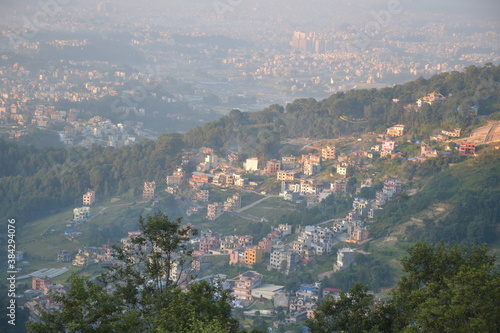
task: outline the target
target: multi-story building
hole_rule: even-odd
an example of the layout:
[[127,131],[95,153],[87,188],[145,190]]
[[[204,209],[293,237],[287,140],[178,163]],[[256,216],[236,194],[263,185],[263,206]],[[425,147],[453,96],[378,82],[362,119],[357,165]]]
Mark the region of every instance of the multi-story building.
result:
[[169,185],[175,185],[180,184],[183,180],[185,176],[185,173],[182,168],[178,168],[171,176],[167,176],[166,180],[166,184]]
[[262,262],[263,258],[263,250],[260,246],[255,246],[251,248],[247,248],[244,253],[244,263],[248,265],[254,265],[254,264]]
[[245,169],[247,171],[255,171],[259,170],[258,167],[258,158],[249,158],[246,160]]
[[221,186],[231,186],[235,185],[235,182],[237,178],[235,174],[229,173],[225,173],[221,172],[214,175],[213,181],[212,181],[214,185]]
[[248,247],[252,245],[253,243],[253,236],[249,235],[241,235],[243,236],[238,236],[238,240],[237,241],[239,246],[242,248]]
[[304,164],[304,174],[309,176],[317,174],[321,171],[321,165],[318,163],[311,163],[309,162]]
[[357,243],[362,242],[368,239],[369,235],[368,227],[364,226],[360,224],[354,224],[351,229],[350,236],[350,238],[346,241],[348,242]]
[[395,141],[389,140],[382,142],[381,150],[393,152],[395,148]]
[[210,236],[212,237],[204,237],[199,243],[199,250],[200,252],[209,253],[210,251],[219,249],[220,245],[219,237],[215,236]]
[[403,136],[404,134],[405,125],[399,124],[397,125],[395,125],[387,129],[387,136],[392,137],[396,137]]
[[298,254],[295,252],[278,249],[271,252],[270,263],[270,267],[277,269],[284,272],[285,274],[289,274],[290,272],[294,271],[299,261]]
[[324,148],[322,148],[322,159],[325,160],[335,159],[336,157],[336,150],[335,146],[328,146]]
[[190,185],[195,186],[202,186],[211,183],[214,177],[213,175],[204,173],[202,172],[193,172],[190,181]]
[[265,253],[271,253],[272,247],[273,242],[268,238],[263,238],[260,242],[259,240],[258,246],[262,248],[264,254]]
[[51,279],[50,279],[46,277],[45,278],[39,277],[33,277],[32,280],[32,288],[30,289],[37,290],[42,290],[48,285],[52,283]]
[[290,156],[288,157],[282,157],[281,162],[281,170],[294,170],[296,167],[296,157]]
[[233,295],[237,300],[250,301],[252,300],[252,289],[258,287],[262,282],[262,274],[255,271],[248,271],[236,277],[236,280],[233,289]]
[[73,221],[78,222],[86,221],[90,216],[90,207],[86,206],[82,207],[73,209]]
[[267,174],[273,174],[281,170],[281,162],[276,160],[277,159],[273,159],[268,161],[267,162],[265,172]]
[[156,185],[154,181],[152,182],[144,182],[143,194],[142,198],[145,202],[146,201],[154,199],[155,195],[155,189]]
[[473,156],[475,155],[476,145],[472,143],[463,142],[459,144],[459,154],[465,156]]
[[224,206],[223,210],[229,212],[235,211],[240,208],[241,208],[241,195],[240,197],[239,193],[236,193],[231,197],[227,198],[223,205],[225,205]]
[[337,180],[334,180],[330,187],[333,194],[335,195],[347,193],[347,180],[345,179],[341,179]]
[[336,169],[337,173],[343,176],[346,176],[347,174],[348,166],[344,164],[339,164],[341,165],[337,165]]
[[277,180],[280,181],[291,182],[295,181],[296,173],[295,171],[278,171],[277,174]]
[[85,266],[89,264],[89,259],[90,253],[87,251],[82,250],[80,249],[78,253],[75,257],[72,262],[72,265],[75,266],[80,267]]
[[334,270],[339,270],[344,269],[351,265],[355,262],[355,253],[353,249],[349,248],[343,248],[338,251],[337,256],[337,261],[334,265]]
[[400,180],[392,178],[386,178],[384,182],[384,186],[382,190],[383,193],[386,194],[389,199],[390,199],[394,196],[398,195],[402,193],[402,183]]
[[354,198],[353,204],[353,208],[355,212],[362,216],[366,216],[371,207],[371,201],[361,198]]
[[58,252],[57,261],[60,262],[69,262],[71,261],[71,257],[70,253],[66,250],[62,250]]
[[95,191],[93,191],[89,190],[88,192],[84,194],[82,199],[84,207],[85,206],[92,206],[95,202]]
[[221,216],[224,210],[223,209],[223,204],[218,202],[214,202],[216,203],[210,204],[207,207],[207,216],[206,216],[208,220],[214,220]]
[[201,190],[197,192],[196,192],[195,196],[196,200],[203,202],[208,202],[209,200],[209,191],[207,190]]
[[324,184],[313,179],[301,179],[300,186],[300,194],[303,195],[316,195],[320,193],[323,190]]

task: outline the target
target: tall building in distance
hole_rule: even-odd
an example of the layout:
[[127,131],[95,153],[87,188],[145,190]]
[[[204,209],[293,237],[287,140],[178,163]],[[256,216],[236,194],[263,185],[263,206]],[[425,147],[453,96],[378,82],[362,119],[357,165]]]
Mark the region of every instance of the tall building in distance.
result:
[[84,194],[82,199],[84,207],[85,206],[92,206],[95,202],[95,191],[91,190],[88,191],[88,192]]
[[290,44],[293,50],[300,51],[304,51],[314,53],[322,53],[329,52],[333,51],[333,42],[329,39],[318,37],[317,38],[316,33],[312,32],[308,34],[304,32],[299,31],[295,31]]
[[154,181],[152,182],[144,182],[143,195],[143,200],[146,201],[154,199],[155,193],[155,183]]

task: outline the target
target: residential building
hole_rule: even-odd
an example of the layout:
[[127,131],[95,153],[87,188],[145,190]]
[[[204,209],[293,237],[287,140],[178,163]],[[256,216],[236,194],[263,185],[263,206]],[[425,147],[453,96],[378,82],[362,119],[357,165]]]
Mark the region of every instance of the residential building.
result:
[[201,190],[195,193],[195,199],[202,202],[208,202],[209,200],[209,191],[207,190]]
[[461,128],[457,128],[452,131],[445,130],[441,130],[441,133],[449,137],[456,137],[456,138],[460,137],[461,133]]
[[241,208],[241,196],[238,194],[240,193],[236,193],[231,197],[227,198],[223,205],[225,205],[224,206],[223,210],[227,212],[231,212],[235,211],[240,208]]
[[340,294],[342,291],[342,290],[334,288],[324,288],[323,291],[323,299],[325,299],[328,295],[332,296],[335,300],[340,300]]
[[258,167],[258,158],[249,158],[246,160],[245,169],[247,171],[255,171],[259,170]]
[[73,266],[81,267],[85,266],[89,264],[89,259],[90,253],[87,251],[81,249],[80,248],[78,253],[73,260],[72,263]]
[[238,240],[237,241],[239,246],[242,248],[248,247],[252,245],[253,243],[253,236],[249,235],[241,235],[243,236],[238,236]]
[[254,264],[262,262],[263,258],[263,250],[260,246],[255,246],[251,248],[247,248],[244,253],[244,263],[248,265],[254,265]]
[[281,170],[281,162],[276,160],[277,159],[273,159],[268,161],[267,162],[265,172],[267,174],[273,174]]
[[45,286],[52,284],[51,279],[50,279],[46,277],[33,277],[32,280],[32,288],[30,289],[37,290],[42,290],[46,287]]
[[395,148],[395,141],[389,140],[388,141],[384,141],[381,146],[382,150],[393,152]]
[[404,134],[405,125],[397,124],[399,125],[395,125],[387,129],[387,135],[390,137],[396,137],[403,136]]
[[400,180],[392,178],[386,178],[384,182],[384,186],[382,190],[383,193],[386,194],[389,199],[390,199],[394,196],[398,195],[402,193],[402,183]]
[[355,252],[353,249],[349,248],[343,248],[338,251],[337,256],[337,260],[335,264],[334,265],[334,270],[340,270],[344,269],[353,264],[354,264],[355,260]]
[[371,203],[369,200],[361,198],[359,198],[355,197],[353,203],[353,210],[362,216],[366,216],[371,207]]
[[316,300],[316,302],[319,298],[321,286],[321,282],[317,281],[319,282],[314,283],[314,285],[310,284],[301,284],[295,294],[296,294],[297,297],[306,299],[311,300]]
[[229,264],[232,265],[245,262],[244,261],[244,251],[241,249],[225,249],[224,252],[230,256],[229,259]]
[[219,237],[215,236],[210,236],[212,237],[205,237],[199,241],[199,250],[200,252],[209,253],[210,251],[219,249],[220,245]]
[[270,258],[270,267],[277,269],[284,272],[285,274],[289,274],[290,272],[294,271],[299,261],[299,257],[296,252],[281,250],[283,249],[277,249],[272,252]]
[[356,243],[362,242],[368,239],[369,236],[369,232],[367,227],[366,226],[358,225],[354,225],[350,234],[350,238],[345,241],[349,242]]
[[423,104],[427,104],[432,105],[433,103],[446,100],[446,97],[445,97],[441,94],[437,92],[433,92],[422,98],[417,100],[417,105],[418,107],[422,107]]
[[292,226],[287,224],[279,224],[277,229],[281,231],[283,236],[286,236],[291,234],[292,232]]
[[288,157],[282,157],[281,162],[281,170],[294,170],[296,167],[296,157],[290,156]]
[[53,295],[66,293],[66,289],[65,288],[62,284],[57,284],[54,283],[50,284],[46,284],[43,289],[43,294],[49,296],[53,296]]
[[324,186],[323,182],[319,182],[314,179],[301,179],[300,184],[300,194],[304,196],[305,195],[317,195],[323,190]]
[[343,176],[347,176],[347,172],[348,166],[344,164],[340,164],[342,165],[337,165],[337,168],[336,169],[338,174],[342,175]]
[[83,200],[82,198],[83,203],[83,206],[92,206],[95,202],[95,191],[89,191],[83,195]]
[[422,142],[420,155],[426,157],[434,157],[438,156],[438,152],[430,146],[425,144],[424,142],[423,144]]
[[192,176],[190,180],[190,185],[195,186],[202,186],[211,183],[214,177],[214,175],[201,172],[192,172]]
[[345,179],[341,179],[337,180],[334,180],[334,181],[330,186],[332,193],[336,195],[341,194],[347,193],[347,180]]
[[325,160],[335,159],[336,157],[336,147],[334,146],[329,146],[322,148],[322,159]]
[[155,189],[156,185],[154,181],[152,182],[144,182],[143,193],[142,199],[145,201],[151,200],[154,199],[155,195]]
[[90,207],[86,206],[82,207],[73,209],[73,221],[78,222],[86,221],[90,216]]
[[465,156],[473,156],[475,155],[476,145],[472,143],[464,142],[463,142],[459,144],[459,154]]
[[258,246],[262,248],[264,254],[267,253],[271,253],[272,247],[272,241],[268,238],[263,238],[258,244]]
[[250,302],[252,299],[252,289],[258,287],[262,282],[262,274],[255,271],[248,271],[236,277],[236,280],[233,289],[233,295],[237,300],[241,300]]
[[291,182],[295,181],[296,173],[295,171],[278,171],[277,174],[277,180],[280,181]]
[[207,207],[207,216],[206,216],[208,220],[214,220],[221,216],[224,210],[223,208],[223,204],[218,202],[214,202],[216,203],[210,204]]
[[304,164],[304,174],[309,176],[314,175],[320,173],[321,169],[321,165],[318,163],[312,163],[308,162]]
[[298,253],[302,253],[306,249],[313,251],[315,254],[320,255],[331,252],[334,244],[335,237],[333,231],[328,228],[322,228],[318,226],[305,226],[301,231],[296,241],[292,243],[293,251]]

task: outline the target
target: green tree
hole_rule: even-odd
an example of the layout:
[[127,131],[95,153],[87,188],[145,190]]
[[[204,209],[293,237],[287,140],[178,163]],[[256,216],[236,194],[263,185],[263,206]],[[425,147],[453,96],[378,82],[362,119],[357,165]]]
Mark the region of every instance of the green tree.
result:
[[83,278],[75,275],[70,278],[70,288],[67,294],[57,294],[52,296],[55,301],[62,303],[62,309],[58,312],[51,312],[43,311],[41,317],[41,322],[29,322],[27,326],[30,332],[42,333],[49,332],[58,332],[62,333],[71,332],[80,332],[84,333],[89,332],[137,332],[142,330],[144,324],[138,314],[130,309],[124,309],[121,300],[108,292],[101,286]]
[[[192,332],[229,333],[238,331],[239,322],[231,317],[230,292],[204,281],[189,284],[185,292],[179,285],[189,282],[189,277],[181,271],[191,263],[192,253],[187,247],[187,241],[195,231],[188,227],[182,227],[180,219],[172,221],[160,211],[151,216],[139,219],[140,235],[134,237],[128,246],[114,248],[116,257],[120,260],[108,272],[103,274],[94,282],[79,276],[71,277],[69,293],[61,295],[53,295],[54,299],[62,304],[62,311],[44,312],[39,323],[29,323],[29,331],[36,332],[173,332],[185,333]],[[175,266],[177,274],[173,274]],[[185,279],[178,278],[185,275]]]
[[459,244],[447,249],[444,244],[430,245],[423,243],[417,243],[408,249],[408,256],[401,261],[405,273],[392,293],[393,299],[386,302],[380,302],[374,306],[373,297],[367,294],[367,288],[357,283],[347,294],[342,293],[339,301],[327,297],[315,312],[315,318],[307,321],[312,333],[341,331],[350,332],[500,332],[500,314],[498,310],[500,303],[500,275],[494,268],[495,256],[489,255],[487,246],[477,246],[469,249]]
[[447,249],[442,242],[435,245],[429,245],[425,243],[418,243],[408,249],[409,256],[402,260],[403,270],[406,274],[402,277],[393,293],[394,299],[392,304],[397,314],[394,319],[394,331],[461,332],[500,332],[500,315],[497,310],[500,305],[500,275],[494,271],[495,257],[487,254],[488,249],[486,245],[473,247],[469,251],[465,246],[457,245]]
[[314,312],[314,319],[307,321],[307,325],[310,329],[312,333],[324,333],[339,332],[343,331],[348,332],[365,332],[370,330],[373,325],[371,316],[373,305],[373,296],[367,294],[368,288],[356,282],[348,293],[342,292],[339,300],[335,300],[332,296],[328,296]]

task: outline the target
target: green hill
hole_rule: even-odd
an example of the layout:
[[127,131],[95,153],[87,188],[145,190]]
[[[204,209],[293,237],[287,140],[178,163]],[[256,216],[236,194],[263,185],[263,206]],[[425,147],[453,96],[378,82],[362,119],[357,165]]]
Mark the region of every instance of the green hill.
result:
[[434,175],[427,180],[421,191],[410,197],[401,197],[387,205],[385,209],[374,224],[374,229],[377,235],[382,236],[397,230],[401,231],[401,224],[405,228],[402,233],[408,241],[419,241],[436,242],[440,240],[450,243],[463,243],[467,244],[494,243],[498,240],[498,229],[500,222],[500,150],[490,148],[482,150],[477,157],[462,162]]

